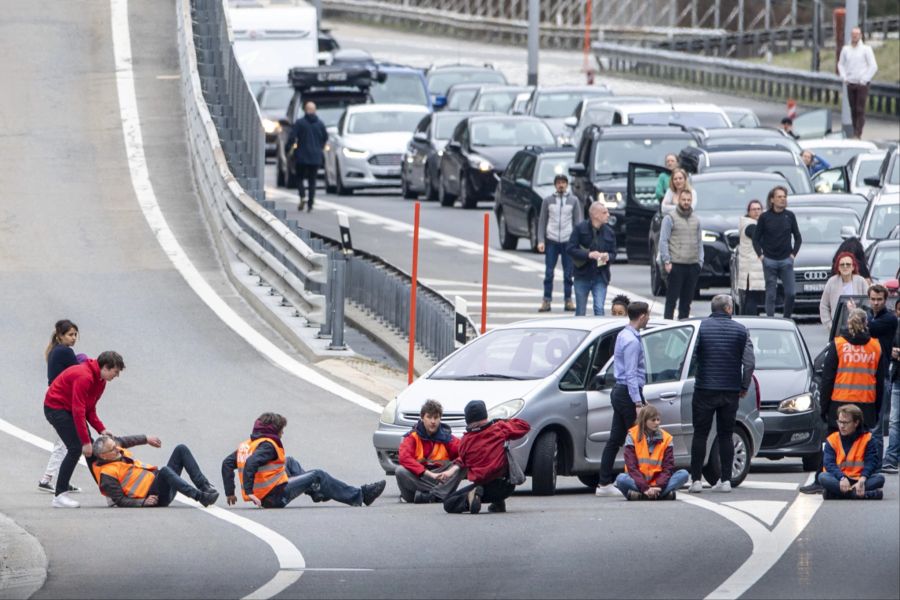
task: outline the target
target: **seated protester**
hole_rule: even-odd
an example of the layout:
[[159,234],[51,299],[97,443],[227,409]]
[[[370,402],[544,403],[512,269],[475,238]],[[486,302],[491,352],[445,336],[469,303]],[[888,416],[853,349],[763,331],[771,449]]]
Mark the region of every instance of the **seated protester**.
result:
[[[93,459],[90,463],[92,473],[99,486],[101,494],[107,497],[111,506],[130,507],[165,507],[170,505],[178,491],[206,507],[214,504],[219,495],[201,471],[190,450],[184,445],[176,445],[166,466],[160,468],[143,463],[133,458],[127,448],[146,443],[157,448],[161,446],[159,438],[142,435],[124,436],[119,438],[102,434],[92,445]],[[194,485],[184,480],[180,475],[184,469]]]
[[480,512],[482,501],[490,503],[489,512],[506,512],[505,501],[516,488],[508,479],[509,468],[505,448],[506,442],[521,438],[529,432],[530,426],[526,421],[514,418],[506,420],[498,419],[489,421],[485,404],[482,400],[472,400],[465,406],[465,416],[467,430],[460,443],[459,454],[453,467],[446,472],[448,477],[455,475],[459,469],[467,469],[467,477],[472,483],[450,494],[444,501],[444,510],[449,513],[469,512],[474,515]]
[[264,413],[255,421],[250,438],[241,443],[236,451],[227,456],[222,462],[222,476],[228,505],[236,504],[234,473],[237,469],[244,501],[251,502],[257,507],[268,508],[283,508],[301,494],[310,495],[315,502],[333,500],[353,506],[370,505],[384,490],[387,483],[383,480],[358,487],[347,485],[321,470],[305,471],[297,460],[285,454],[282,439],[287,420],[284,416],[274,413]]
[[686,469],[674,470],[674,454],[672,446],[672,436],[660,427],[661,418],[658,410],[655,406],[649,405],[642,408],[638,416],[636,425],[629,429],[624,448],[624,456],[626,471],[617,477],[615,485],[628,500],[675,500],[676,491],[687,482],[689,475]]
[[818,482],[824,489],[823,495],[825,499],[875,499],[879,500],[883,498],[884,475],[877,472],[879,468],[879,446],[863,423],[863,412],[857,405],[846,404],[839,407],[837,417],[838,431],[829,435],[824,446],[823,471],[818,476]]
[[452,435],[450,427],[442,422],[442,405],[435,400],[427,400],[420,409],[420,419],[412,429],[404,437],[399,449],[399,465],[395,472],[396,479],[403,501],[410,503],[425,503],[442,501],[457,488],[462,476],[461,472],[457,470],[453,476],[445,476],[445,472],[452,467],[452,461],[458,457],[460,440]]
[[630,303],[629,297],[620,293],[612,299],[611,306],[611,316],[627,316],[627,309]]

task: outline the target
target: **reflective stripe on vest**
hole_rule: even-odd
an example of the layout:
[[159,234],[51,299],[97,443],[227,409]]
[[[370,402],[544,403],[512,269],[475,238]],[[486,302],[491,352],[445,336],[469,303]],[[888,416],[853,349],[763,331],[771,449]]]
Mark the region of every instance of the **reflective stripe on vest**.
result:
[[837,466],[845,476],[851,479],[857,479],[861,476],[864,466],[864,460],[866,448],[873,435],[869,432],[865,433],[858,438],[851,447],[850,452],[845,455],[839,432],[834,432],[827,438],[827,442],[831,445],[835,453]]
[[646,436],[642,436],[642,440],[638,441],[639,431],[639,426],[637,424],[627,431],[634,443],[634,449],[638,460],[639,470],[651,486],[655,483],[657,475],[663,471],[663,462],[666,450],[670,445],[672,441],[672,436],[662,429],[658,430],[662,433],[662,440],[656,444],[652,453],[649,450],[649,444]]
[[449,453],[444,443],[440,442],[433,442],[433,447],[427,460],[424,455],[424,448],[423,443],[417,432],[413,431],[410,435],[413,439],[415,443],[415,455],[418,462],[423,464],[428,463],[446,463],[450,458]]
[[261,443],[268,442],[276,449],[277,459],[259,467],[255,474],[252,489],[255,496],[261,500],[277,486],[289,480],[285,471],[285,456],[284,449],[271,438],[257,438],[242,442],[237,449],[237,469],[242,495],[245,502],[250,500],[244,489],[244,469],[247,461]]
[[[151,486],[155,479],[157,467],[141,463],[140,461],[133,459],[132,455],[127,449],[117,448],[122,456],[117,460],[102,464],[94,463],[93,469],[99,485],[101,475],[105,474],[119,481],[124,494],[127,498],[142,499],[147,497]],[[101,494],[106,495],[101,487]]]
[[877,339],[872,338],[864,345],[853,345],[843,337],[837,337],[834,341],[838,356],[838,365],[831,400],[838,402],[875,403],[876,399],[876,374],[881,355],[881,348]]

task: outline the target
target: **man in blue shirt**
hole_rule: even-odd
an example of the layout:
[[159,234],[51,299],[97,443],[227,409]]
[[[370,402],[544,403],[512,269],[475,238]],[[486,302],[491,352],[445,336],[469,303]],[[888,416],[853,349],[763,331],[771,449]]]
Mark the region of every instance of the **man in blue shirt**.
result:
[[646,327],[650,317],[648,304],[644,302],[633,302],[628,305],[627,314],[630,322],[617,336],[614,352],[614,372],[616,383],[611,392],[611,402],[613,413],[609,439],[602,454],[598,486],[596,490],[596,496],[616,496],[620,494],[613,484],[614,480],[613,468],[616,457],[626,438],[628,430],[634,425],[639,411],[645,405],[642,390],[646,380],[644,353],[639,331]]

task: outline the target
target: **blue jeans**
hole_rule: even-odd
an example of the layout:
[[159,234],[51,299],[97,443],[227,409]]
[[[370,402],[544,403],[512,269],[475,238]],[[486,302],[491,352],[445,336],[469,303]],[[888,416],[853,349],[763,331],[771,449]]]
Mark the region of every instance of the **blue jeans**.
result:
[[593,314],[596,316],[604,316],[604,307],[608,284],[598,276],[592,279],[578,278],[574,279],[574,286],[576,307],[575,316],[586,316],[586,310],[588,293],[592,294],[593,300]]
[[791,318],[795,297],[795,283],[793,266],[794,262],[790,257],[782,260],[769,259],[764,257],[762,262],[765,282],[765,310],[768,317],[774,317],[777,292],[777,281],[781,279],[784,295],[784,303],[783,314],[784,318]]
[[891,402],[889,426],[889,437],[888,446],[884,456],[883,465],[897,466],[900,455],[900,378],[893,382],[891,389]]
[[[873,439],[877,445],[879,459],[881,459],[884,451],[884,437],[886,433],[884,430],[884,416],[887,415],[889,416],[892,409],[892,383],[889,376],[883,381],[883,391],[884,395],[880,411],[877,417],[876,423],[872,429]],[[888,424],[888,435],[890,425]]]
[[[674,472],[671,476],[666,486],[662,491],[660,497],[679,489],[686,483],[689,478],[689,472],[683,468]],[[631,476],[626,473],[621,473],[616,477],[615,485],[623,494],[627,498],[627,491],[640,491]]]
[[305,471],[297,460],[292,457],[286,457],[285,468],[289,478],[280,498],[276,498],[272,507],[282,508],[303,493],[308,493],[315,502],[333,500],[353,506],[362,506],[362,490],[358,487],[350,486],[333,477],[325,471],[316,469],[309,471]]
[[[855,498],[857,497],[853,491],[846,495],[841,492],[839,482],[834,476],[824,471],[818,474],[818,482],[824,489],[832,494],[848,498]],[[867,479],[865,483],[865,490],[870,491],[882,488],[885,482],[884,476],[877,472]],[[850,479],[851,484],[855,484],[856,480]]]
[[571,256],[565,251],[566,243],[562,242],[558,242],[547,239],[545,242],[545,275],[543,285],[543,299],[549,302],[552,300],[552,294],[555,269],[559,258],[561,257],[563,269],[564,297],[567,302],[572,298],[573,276],[573,262]]

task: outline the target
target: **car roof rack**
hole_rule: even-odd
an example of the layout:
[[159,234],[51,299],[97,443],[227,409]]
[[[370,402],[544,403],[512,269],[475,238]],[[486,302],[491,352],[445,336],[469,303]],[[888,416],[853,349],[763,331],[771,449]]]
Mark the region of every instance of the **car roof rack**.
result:
[[298,91],[303,92],[318,91],[323,92],[331,91],[340,92],[344,91],[365,92],[376,82],[384,82],[387,74],[375,68],[354,65],[343,67],[294,67],[288,71],[288,82]]

